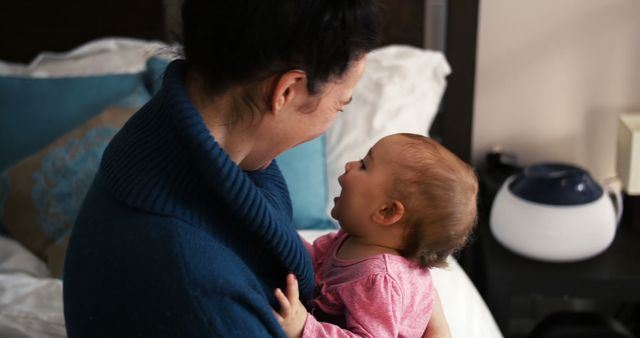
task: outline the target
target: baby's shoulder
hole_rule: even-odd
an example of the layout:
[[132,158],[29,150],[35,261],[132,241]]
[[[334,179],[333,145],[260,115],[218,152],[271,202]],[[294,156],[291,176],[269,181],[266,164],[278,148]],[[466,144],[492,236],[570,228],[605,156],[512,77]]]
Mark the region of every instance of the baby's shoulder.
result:
[[431,288],[433,287],[431,272],[430,269],[420,267],[413,262],[401,256],[387,255],[382,255],[384,262],[384,266],[387,277],[394,279],[402,288],[410,287]]

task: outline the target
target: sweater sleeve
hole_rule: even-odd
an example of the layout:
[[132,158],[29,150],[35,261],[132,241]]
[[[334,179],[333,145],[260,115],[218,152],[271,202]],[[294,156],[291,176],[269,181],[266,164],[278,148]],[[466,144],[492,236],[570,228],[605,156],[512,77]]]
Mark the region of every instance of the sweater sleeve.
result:
[[397,337],[400,315],[403,308],[403,293],[397,282],[388,275],[380,274],[376,274],[363,278],[340,294],[345,307],[345,328],[333,324],[317,321],[312,315],[308,316],[303,333],[303,338],[320,337],[369,337],[374,338]]
[[[216,305],[216,311],[212,311],[206,312],[209,323],[210,337],[285,337],[284,333],[280,331],[268,331],[271,329],[280,328],[277,326],[269,325],[262,321],[259,315],[252,311],[241,303],[234,299],[226,298],[228,299],[218,299]],[[220,315],[223,310],[224,315]]]

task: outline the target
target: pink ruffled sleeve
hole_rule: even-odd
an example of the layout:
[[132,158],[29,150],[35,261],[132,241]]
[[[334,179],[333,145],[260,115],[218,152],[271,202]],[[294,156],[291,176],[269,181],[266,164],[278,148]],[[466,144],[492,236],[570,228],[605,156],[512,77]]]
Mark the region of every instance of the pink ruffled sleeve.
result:
[[308,316],[303,333],[303,338],[322,337],[370,337],[374,338],[397,337],[403,304],[403,294],[397,282],[387,275],[375,274],[361,279],[358,283],[350,285],[348,289],[343,289],[340,296],[344,300],[346,327],[342,328],[336,325],[317,321],[312,315]]

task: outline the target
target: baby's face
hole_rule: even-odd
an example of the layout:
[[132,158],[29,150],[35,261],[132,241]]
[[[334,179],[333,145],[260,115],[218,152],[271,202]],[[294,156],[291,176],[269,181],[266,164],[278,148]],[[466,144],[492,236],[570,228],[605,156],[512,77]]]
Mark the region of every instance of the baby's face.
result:
[[395,172],[398,168],[397,164],[405,159],[401,154],[404,136],[398,135],[392,135],[384,138],[377,142],[369,151],[363,159],[346,163],[344,173],[337,179],[342,189],[340,195],[334,199],[334,206],[331,212],[332,217],[336,219],[345,231],[354,235],[366,230],[366,224],[370,224],[370,217],[380,206],[389,201],[389,193]]

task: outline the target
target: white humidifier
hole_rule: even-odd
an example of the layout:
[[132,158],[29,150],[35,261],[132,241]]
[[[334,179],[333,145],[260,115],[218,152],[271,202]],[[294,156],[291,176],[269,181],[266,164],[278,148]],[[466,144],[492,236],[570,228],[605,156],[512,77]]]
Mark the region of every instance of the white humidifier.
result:
[[552,262],[570,262],[586,259],[597,255],[605,250],[613,241],[621,211],[620,199],[614,204],[609,195],[594,180],[588,172],[572,165],[556,163],[543,163],[526,167],[523,172],[509,177],[498,191],[492,206],[490,218],[490,227],[493,235],[499,243],[514,252],[529,258]]

